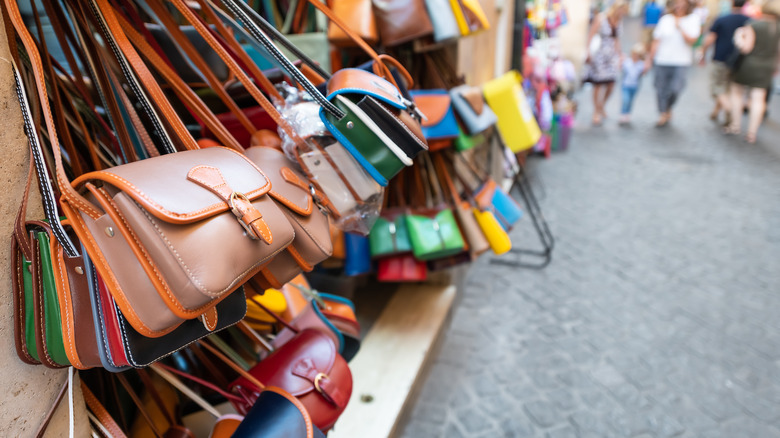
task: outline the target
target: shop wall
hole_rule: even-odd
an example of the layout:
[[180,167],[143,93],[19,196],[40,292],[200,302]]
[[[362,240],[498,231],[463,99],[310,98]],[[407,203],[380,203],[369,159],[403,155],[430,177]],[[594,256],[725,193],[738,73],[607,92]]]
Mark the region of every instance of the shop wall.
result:
[[587,43],[586,39],[589,25],[590,16],[591,0],[563,0],[567,10],[569,23],[560,29],[560,45],[563,57],[572,61],[579,72],[587,56]]
[[[0,102],[0,120],[5,121],[0,134],[0,172],[3,188],[0,197],[0,235],[2,239],[0,247],[0,345],[0,379],[2,386],[0,393],[0,436],[7,437],[33,436],[51,405],[62,384],[67,378],[67,371],[48,369],[40,365],[36,366],[25,364],[16,356],[14,342],[14,310],[11,283],[11,238],[14,222],[24,189],[29,161],[28,142],[23,130],[22,116],[15,93],[9,51],[5,32],[0,32]],[[45,436],[68,436],[68,405],[66,397],[62,402]],[[76,380],[76,437],[89,436],[89,426],[80,389]],[[39,193],[34,185],[28,213],[29,218],[43,218]]]
[[513,21],[515,0],[479,0],[486,14],[492,28],[476,35],[461,38],[458,42],[458,72],[465,76],[467,84],[480,85],[510,69],[511,63],[511,57],[513,48],[512,39]]

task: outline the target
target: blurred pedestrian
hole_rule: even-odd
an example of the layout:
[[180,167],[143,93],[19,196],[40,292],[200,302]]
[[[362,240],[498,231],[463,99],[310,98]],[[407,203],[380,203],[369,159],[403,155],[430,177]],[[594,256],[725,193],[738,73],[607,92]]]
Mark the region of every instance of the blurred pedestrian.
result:
[[595,38],[599,39],[598,46],[593,54],[589,55],[586,61],[588,70],[586,81],[593,84],[593,101],[594,105],[593,124],[597,126],[601,124],[606,117],[605,106],[612,92],[620,71],[621,51],[622,20],[628,11],[628,3],[624,0],[617,0],[604,12],[595,16],[588,37],[588,48]]
[[741,131],[741,116],[743,108],[742,103],[747,92],[749,101],[749,121],[745,140],[749,143],[755,143],[757,132],[763,120],[766,107],[767,90],[771,88],[773,76],[777,72],[778,62],[778,52],[780,44],[780,32],[778,21],[780,14],[780,0],[769,0],[761,8],[761,18],[750,22],[735,32],[734,43],[743,55],[735,71],[730,93],[731,97],[731,123],[725,132],[729,134],[738,135]]
[[[714,121],[719,121],[721,110],[725,113],[727,126],[730,121],[730,100],[729,89],[731,73],[739,54],[733,42],[735,31],[746,24],[750,18],[741,12],[747,0],[733,0],[731,13],[718,18],[713,24],[705,39],[702,48],[705,53],[714,43],[714,49],[710,71],[710,90],[716,105],[709,117]],[[702,65],[707,61],[703,58]]]
[[633,47],[630,56],[623,61],[622,70],[622,107],[621,116],[619,122],[620,125],[629,125],[631,120],[630,116],[636,94],[638,90],[645,71],[645,58],[646,51],[644,43],[636,43]]
[[701,26],[699,16],[692,14],[695,4],[687,0],[672,0],[670,12],[661,18],[653,34],[654,39],[646,64],[646,69],[650,69],[654,62],[654,83],[657,95],[658,110],[660,114],[656,127],[662,127],[667,126],[672,117],[672,110],[681,93],[686,86],[688,71],[693,62],[693,46],[700,36]]
[[663,7],[659,4],[657,0],[648,0],[645,5],[643,12],[644,22],[642,36],[642,42],[646,44],[646,49],[649,49],[653,39],[653,32],[660,19],[663,14]]

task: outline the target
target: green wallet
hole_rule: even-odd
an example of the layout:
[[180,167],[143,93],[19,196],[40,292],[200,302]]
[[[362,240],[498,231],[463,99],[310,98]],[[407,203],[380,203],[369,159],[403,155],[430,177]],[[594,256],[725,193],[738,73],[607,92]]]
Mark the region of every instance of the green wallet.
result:
[[461,233],[451,209],[443,209],[434,216],[409,214],[406,219],[414,256],[420,260],[425,261],[452,256],[464,251],[465,243]]

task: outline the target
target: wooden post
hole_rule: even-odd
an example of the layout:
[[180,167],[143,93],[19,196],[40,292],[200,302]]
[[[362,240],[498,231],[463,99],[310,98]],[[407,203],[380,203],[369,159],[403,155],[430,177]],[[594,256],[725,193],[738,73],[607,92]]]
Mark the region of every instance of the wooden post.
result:
[[[29,162],[29,146],[24,132],[21,112],[16,95],[10,60],[10,55],[5,32],[0,32],[0,118],[3,122],[0,131],[0,172],[3,188],[0,192],[0,262],[0,353],[0,380],[2,387],[0,391],[0,436],[11,437],[27,437],[35,434],[67,375],[67,370],[55,370],[26,364],[17,358],[14,345],[13,304],[11,284],[11,261],[10,244],[13,227],[23,191]],[[74,407],[77,437],[89,436],[89,426],[78,379],[75,379],[74,397],[76,402]],[[47,437],[68,436],[68,405],[66,397],[61,403],[47,430]],[[33,188],[28,214],[30,218],[44,218],[37,187]]]

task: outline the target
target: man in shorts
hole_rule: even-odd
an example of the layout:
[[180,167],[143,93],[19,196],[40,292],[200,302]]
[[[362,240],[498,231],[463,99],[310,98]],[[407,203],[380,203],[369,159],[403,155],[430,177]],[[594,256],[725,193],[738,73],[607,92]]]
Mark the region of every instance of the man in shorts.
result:
[[[732,66],[728,64],[733,61],[736,49],[733,43],[733,37],[736,30],[746,24],[750,18],[740,12],[747,0],[733,0],[731,13],[718,18],[713,24],[702,45],[702,49],[705,54],[707,49],[714,44],[715,48],[712,59],[712,66],[710,71],[711,93],[715,102],[715,106],[710,116],[713,121],[719,121],[720,112],[724,111],[728,120],[729,114],[729,86]],[[706,58],[702,58],[703,65]]]

